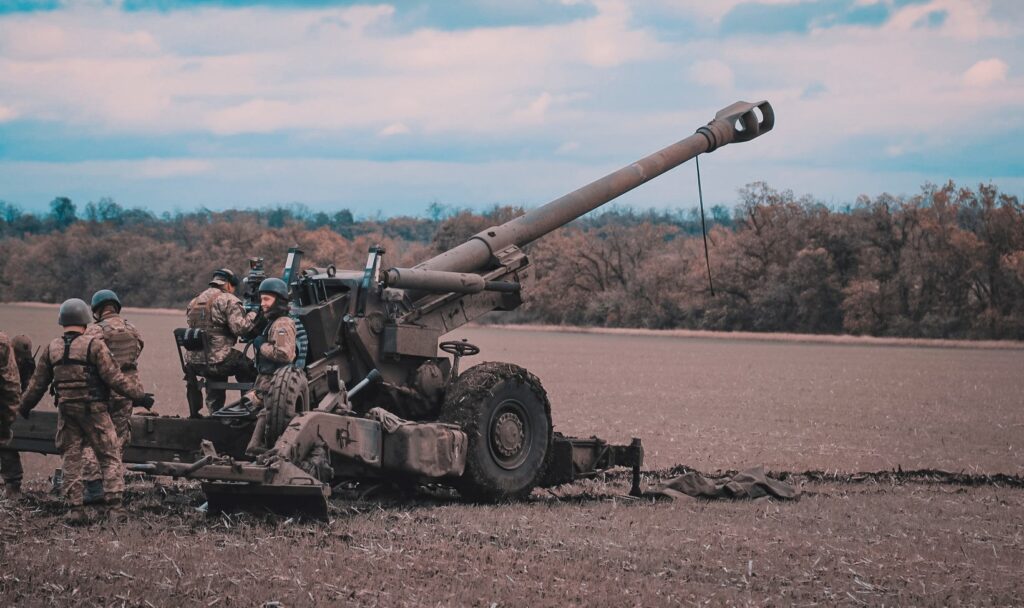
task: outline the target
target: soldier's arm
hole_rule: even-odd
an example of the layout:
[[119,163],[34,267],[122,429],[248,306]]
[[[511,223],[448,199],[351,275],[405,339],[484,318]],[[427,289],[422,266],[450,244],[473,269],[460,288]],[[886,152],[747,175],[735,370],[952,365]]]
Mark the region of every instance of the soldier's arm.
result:
[[260,346],[260,355],[268,359],[277,363],[287,363],[295,360],[296,354],[296,329],[294,323],[286,322],[275,324],[271,329],[268,337],[268,341]]
[[106,385],[115,391],[133,400],[140,399],[145,396],[145,392],[137,378],[132,375],[123,374],[114,359],[105,343],[99,339],[94,339],[89,347],[89,360],[96,368],[98,373]]
[[221,309],[226,323],[232,334],[239,337],[246,336],[252,333],[256,322],[256,313],[252,312],[247,314],[240,300],[234,297],[220,297],[217,302],[217,306]]
[[137,341],[139,345],[140,355],[144,347],[144,341],[142,338],[140,333],[134,325],[127,321],[125,321],[125,325],[128,330]]
[[0,341],[0,410],[4,413],[3,418],[13,419],[14,413],[19,404],[21,397],[21,386],[17,363],[12,346],[9,341]]
[[44,354],[41,360],[37,365],[26,390],[22,395],[20,407],[21,411],[28,411],[32,409],[36,406],[50,386],[53,378],[53,373],[46,350]]

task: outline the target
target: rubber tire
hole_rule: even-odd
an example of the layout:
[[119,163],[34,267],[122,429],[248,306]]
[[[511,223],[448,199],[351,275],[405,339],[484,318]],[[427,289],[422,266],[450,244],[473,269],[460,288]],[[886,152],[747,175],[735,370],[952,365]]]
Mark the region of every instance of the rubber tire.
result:
[[305,371],[290,367],[285,367],[275,371],[271,379],[263,404],[267,413],[264,440],[264,446],[272,447],[296,414],[308,410],[309,398],[308,380]]
[[[552,439],[552,428],[549,399],[538,378],[523,368],[509,363],[487,362],[473,367],[462,373],[448,390],[439,421],[459,425],[468,437],[465,473],[453,483],[463,497],[479,502],[494,502],[526,497],[544,476]],[[527,451],[521,463],[508,463],[503,467],[494,454],[495,448],[490,430],[494,414],[507,410],[514,401],[525,419],[523,445]]]

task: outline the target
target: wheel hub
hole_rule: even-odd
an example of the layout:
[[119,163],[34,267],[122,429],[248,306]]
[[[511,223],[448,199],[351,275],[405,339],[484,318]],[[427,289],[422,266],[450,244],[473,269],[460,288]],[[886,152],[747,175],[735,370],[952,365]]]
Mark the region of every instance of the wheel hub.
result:
[[493,428],[493,444],[497,452],[504,458],[511,458],[523,449],[525,435],[521,419],[514,412],[504,412],[496,421]]

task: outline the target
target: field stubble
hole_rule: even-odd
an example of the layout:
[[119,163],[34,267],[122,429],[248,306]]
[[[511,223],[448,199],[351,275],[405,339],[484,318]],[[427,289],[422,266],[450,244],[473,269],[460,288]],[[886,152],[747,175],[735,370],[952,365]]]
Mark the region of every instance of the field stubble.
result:
[[[59,509],[42,495],[55,458],[27,457],[32,501],[20,506],[0,500],[0,598],[7,605],[178,605],[245,606],[276,600],[288,605],[351,603],[363,605],[496,605],[847,604],[1022,604],[1020,564],[1024,556],[1024,490],[994,485],[974,487],[921,483],[805,483],[805,495],[794,503],[633,500],[627,497],[624,476],[535,493],[525,504],[481,506],[434,498],[401,501],[387,497],[333,501],[328,526],[247,516],[207,518],[193,510],[203,499],[191,485],[134,483],[129,494],[131,521],[120,528],[63,526]],[[475,327],[456,332],[484,349],[476,361],[503,360],[523,365],[541,377],[550,395],[556,427],[566,433],[625,442],[635,435],[645,440],[649,468],[663,470],[680,463],[706,471],[762,464],[776,471],[935,468],[976,473],[1022,474],[1021,432],[1024,428],[1024,350],[871,346],[544,332]],[[148,340],[141,367],[146,387],[157,394],[158,410],[169,415],[186,412],[170,331],[182,322],[181,316],[134,312],[129,315]],[[0,329],[29,334],[37,345],[56,335],[56,309],[7,305],[0,309]]]

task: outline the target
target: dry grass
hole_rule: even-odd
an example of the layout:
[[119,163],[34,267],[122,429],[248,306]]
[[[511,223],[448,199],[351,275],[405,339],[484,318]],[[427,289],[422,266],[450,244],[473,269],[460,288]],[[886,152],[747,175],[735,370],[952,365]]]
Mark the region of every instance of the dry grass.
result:
[[[984,479],[985,474],[1024,474],[1020,437],[1024,424],[1024,352],[1015,349],[879,347],[661,336],[519,331],[479,327],[457,332],[485,349],[481,360],[503,360],[523,365],[541,377],[551,398],[556,427],[572,435],[596,434],[621,443],[642,436],[656,480],[682,462],[704,470],[737,469],[759,464],[776,471],[822,470],[801,478],[806,493],[797,503],[670,501],[628,499],[623,475],[535,494],[528,503],[479,507],[443,497],[402,500],[387,496],[333,500],[330,523],[323,525],[249,515],[209,518],[194,510],[203,500],[193,485],[132,484],[129,495],[130,521],[120,527],[65,527],[61,507],[45,499],[46,477],[55,459],[33,456],[26,459],[33,500],[22,506],[0,500],[0,606],[251,606],[276,600],[284,605],[441,606],[682,605],[1021,605],[1024,555],[1024,492],[1011,477]],[[169,336],[180,315],[130,314],[148,340],[141,373],[163,413],[184,413],[180,378]],[[56,334],[50,308],[5,306],[0,309],[0,326],[9,333],[28,332],[37,343]],[[922,480],[900,475],[856,476],[849,473],[900,468],[971,473],[977,477]]]
[[852,605],[1019,604],[1024,600],[1017,566],[1024,557],[1021,539],[1024,492],[1018,489],[911,484],[807,484],[805,496],[796,503],[677,501],[626,498],[626,486],[613,479],[610,483],[590,482],[553,492],[536,492],[529,502],[518,505],[477,506],[426,498],[410,502],[393,499],[333,501],[331,521],[323,525],[248,515],[208,518],[193,509],[203,500],[194,487],[174,486],[157,491],[135,484],[130,495],[131,521],[119,527],[66,527],[56,510],[35,499],[26,510],[1,502],[0,596],[8,605],[251,606],[275,600],[287,606],[350,604],[372,606],[471,605],[475,606],[634,605]]

